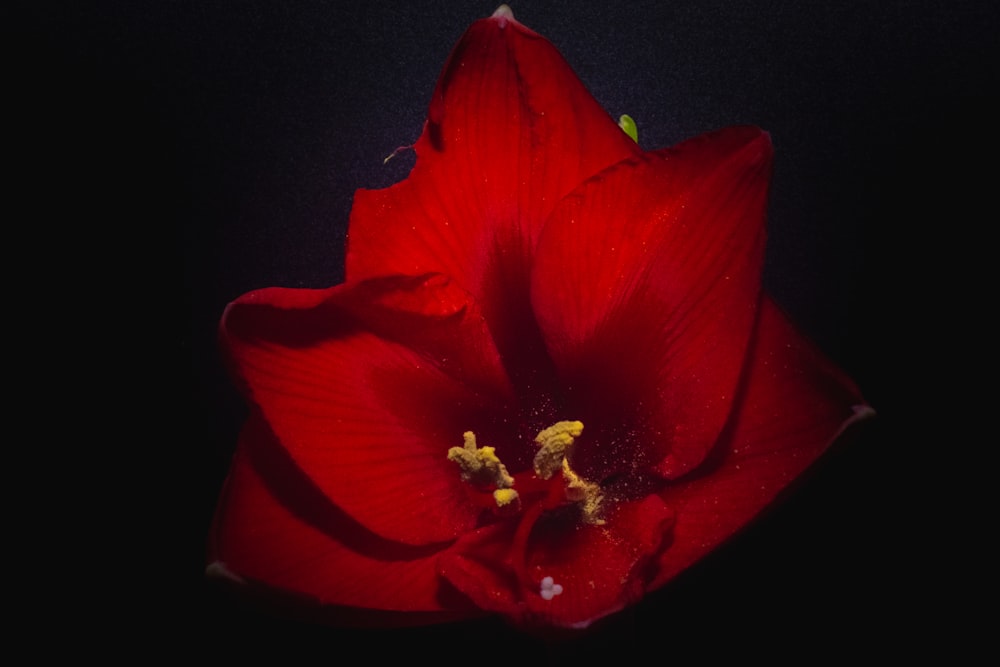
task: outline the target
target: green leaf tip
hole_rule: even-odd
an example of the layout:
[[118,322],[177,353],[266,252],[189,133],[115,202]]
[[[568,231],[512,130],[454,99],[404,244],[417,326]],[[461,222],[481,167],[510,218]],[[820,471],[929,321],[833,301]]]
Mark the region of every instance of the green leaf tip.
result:
[[635,122],[627,113],[620,116],[618,124],[627,135],[638,144],[638,130]]

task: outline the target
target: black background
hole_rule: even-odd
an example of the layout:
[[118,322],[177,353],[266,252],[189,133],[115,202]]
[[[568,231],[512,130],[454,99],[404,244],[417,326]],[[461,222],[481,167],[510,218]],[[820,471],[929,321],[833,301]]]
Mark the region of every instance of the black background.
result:
[[[19,168],[10,184],[31,202],[23,227],[40,234],[40,257],[79,318],[63,330],[95,339],[74,377],[97,378],[105,366],[125,366],[110,379],[115,427],[106,427],[106,462],[124,487],[110,502],[114,560],[141,564],[120,574],[131,594],[124,610],[148,630],[167,630],[162,648],[206,645],[224,652],[277,646],[288,660],[318,649],[333,659],[356,647],[369,659],[397,654],[463,658],[478,650],[519,661],[530,655],[619,657],[650,649],[665,661],[693,652],[706,657],[738,652],[794,658],[873,645],[886,652],[964,647],[961,609],[952,592],[974,540],[958,521],[969,512],[954,498],[956,463],[975,466],[980,455],[965,425],[988,399],[963,391],[965,371],[989,375],[975,348],[987,332],[978,315],[992,308],[986,229],[994,225],[998,14],[990,2],[589,2],[515,3],[517,19],[551,39],[609,114],[633,116],[643,148],[654,149],[729,124],[756,124],[770,131],[776,151],[765,284],[806,333],[855,378],[880,416],[859,437],[829,455],[787,501],[669,586],[578,640],[552,644],[490,620],[421,629],[348,631],[285,620],[204,584],[202,574],[207,528],[244,412],[219,363],[214,332],[226,302],[263,286],[325,287],[342,281],[344,235],[354,189],[386,186],[406,176],[412,154],[381,164],[385,155],[417,138],[440,67],[467,26],[495,8],[477,3],[182,2],[104,3],[85,9],[33,4],[12,61],[14,158]],[[106,422],[98,416],[85,422],[91,433]]]

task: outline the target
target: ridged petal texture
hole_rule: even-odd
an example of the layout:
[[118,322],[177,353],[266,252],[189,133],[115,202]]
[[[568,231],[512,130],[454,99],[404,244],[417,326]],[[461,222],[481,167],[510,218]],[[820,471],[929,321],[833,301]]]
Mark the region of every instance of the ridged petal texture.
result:
[[509,386],[492,343],[467,295],[446,278],[430,276],[375,279],[319,291],[269,289],[247,294],[229,307],[223,320],[222,334],[236,371],[249,397],[289,456],[321,493],[371,530],[386,538],[414,545],[452,540],[475,525],[476,512],[465,503],[464,489],[445,453],[461,436],[461,422],[508,399]]
[[526,292],[533,251],[544,223],[561,199],[587,178],[622,159],[639,154],[639,149],[590,95],[550,42],[512,19],[495,17],[474,23],[453,50],[433,94],[427,122],[415,148],[418,162],[406,180],[385,190],[356,192],[350,223],[346,272],[348,280],[399,272],[410,274],[441,272],[451,276],[478,299],[503,352],[518,346],[530,321]]

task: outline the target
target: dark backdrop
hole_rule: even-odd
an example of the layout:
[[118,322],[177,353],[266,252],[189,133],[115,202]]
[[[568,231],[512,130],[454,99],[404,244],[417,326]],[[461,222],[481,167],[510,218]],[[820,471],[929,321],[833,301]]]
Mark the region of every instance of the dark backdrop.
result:
[[770,131],[776,151],[765,284],[806,332],[856,379],[880,416],[856,441],[832,453],[789,500],[676,581],[578,643],[554,648],[490,620],[441,628],[351,632],[286,621],[232,599],[202,582],[205,535],[244,412],[221,367],[215,344],[216,325],[227,301],[263,286],[327,287],[342,280],[346,225],[354,189],[386,186],[407,175],[412,154],[381,164],[391,151],[418,138],[431,90],[453,44],[472,21],[493,12],[492,4],[409,1],[405,3],[255,2],[106,3],[96,8],[31,7],[40,30],[20,45],[14,75],[24,106],[22,171],[43,174],[44,192],[35,198],[39,219],[59,212],[51,228],[63,253],[86,247],[83,273],[66,278],[95,298],[85,317],[105,318],[97,328],[110,356],[127,356],[125,378],[112,397],[131,407],[127,442],[112,451],[131,491],[162,479],[148,505],[120,497],[117,534],[153,533],[115,556],[142,563],[128,610],[147,628],[167,629],[174,648],[196,637],[219,649],[280,647],[292,655],[326,646],[330,659],[358,647],[371,659],[403,649],[410,655],[469,656],[476,641],[517,661],[530,654],[623,656],[647,648],[666,661],[693,649],[708,657],[732,650],[791,656],[876,642],[884,650],[921,647],[942,637],[954,569],[942,557],[972,549],[955,523],[943,482],[968,441],[939,425],[938,414],[962,415],[955,398],[962,381],[952,373],[981,331],[975,316],[993,301],[969,296],[991,273],[980,258],[981,230],[996,223],[990,192],[994,185],[998,18],[990,2],[649,2],[528,2],[512,6],[517,18],[553,41],[608,113],[636,118],[642,147],[655,149],[728,124],[756,124]]

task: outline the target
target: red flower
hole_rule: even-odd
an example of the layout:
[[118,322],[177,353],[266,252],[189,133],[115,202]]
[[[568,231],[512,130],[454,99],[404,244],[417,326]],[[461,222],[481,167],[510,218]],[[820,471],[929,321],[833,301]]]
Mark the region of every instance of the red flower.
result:
[[212,572],[302,596],[320,609],[407,612],[403,619],[424,621],[493,611],[525,623],[583,626],[661,586],[752,519],[849,424],[870,412],[852,383],[800,337],[760,288],[766,192],[772,156],[768,135],[753,127],[731,128],[646,154],[597,105],[551,45],[502,9],[473,25],[455,48],[435,90],[411,176],[388,190],[357,192],[350,225],[346,283],[326,290],[265,289],[245,295],[227,309],[220,331],[235,374],[253,408],[220,501],[212,537]]

